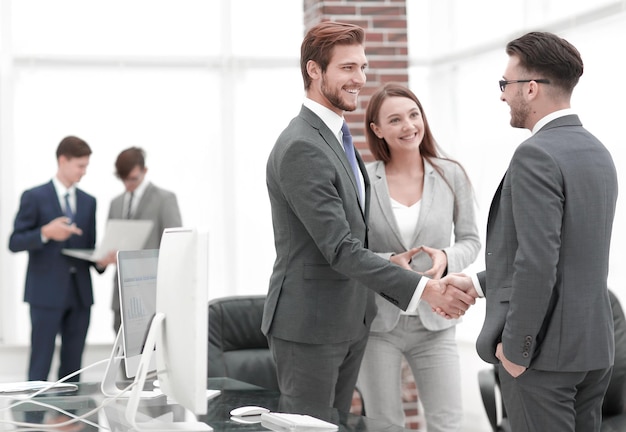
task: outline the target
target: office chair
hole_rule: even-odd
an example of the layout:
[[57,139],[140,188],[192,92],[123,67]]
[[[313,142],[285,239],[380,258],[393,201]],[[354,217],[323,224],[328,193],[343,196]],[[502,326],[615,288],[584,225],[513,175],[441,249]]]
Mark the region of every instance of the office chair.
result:
[[261,331],[261,325],[265,295],[252,295],[250,296],[233,296],[214,299],[208,303],[209,312],[208,319],[209,324],[208,357],[208,377],[228,377],[259,386],[267,389],[278,390],[275,364],[265,336]]
[[[604,400],[602,410],[603,418],[601,432],[621,432],[626,431],[626,320],[624,312],[615,294],[609,290],[609,295],[612,307],[615,335],[615,361],[612,376]],[[502,399],[497,397],[499,386],[496,368],[492,368],[479,371],[478,376],[480,390],[484,406],[490,423],[494,432],[507,432],[511,431]]]

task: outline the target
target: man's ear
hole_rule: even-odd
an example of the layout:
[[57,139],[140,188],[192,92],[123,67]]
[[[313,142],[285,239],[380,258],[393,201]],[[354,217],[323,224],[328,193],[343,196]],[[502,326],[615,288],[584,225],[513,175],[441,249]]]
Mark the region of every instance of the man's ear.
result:
[[533,100],[537,98],[539,96],[540,88],[539,84],[533,81],[532,81],[528,83],[528,89],[525,95],[527,100]]
[[318,79],[321,75],[321,69],[318,64],[318,63],[312,60],[308,60],[310,61],[307,61],[306,69],[308,74],[313,80]]

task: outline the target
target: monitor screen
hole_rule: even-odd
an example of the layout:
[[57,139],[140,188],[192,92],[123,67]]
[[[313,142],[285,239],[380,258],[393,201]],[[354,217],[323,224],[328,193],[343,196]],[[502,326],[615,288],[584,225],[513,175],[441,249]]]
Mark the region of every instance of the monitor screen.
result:
[[[144,250],[118,251],[118,279],[120,304],[123,356],[125,364],[126,375],[130,378],[136,375],[137,370],[150,325],[156,311],[156,301],[157,277],[159,250],[155,249]],[[156,361],[152,360],[149,370],[155,370]]]
[[[136,417],[140,394],[145,382],[148,361],[152,355],[151,349],[156,347],[157,375],[161,390],[171,399],[196,415],[207,414],[207,362],[208,338],[208,231],[192,228],[169,228],[164,231],[161,240],[157,270],[156,305],[156,312],[151,324],[135,380],[136,386],[127,406],[126,419],[136,430],[149,429],[148,425],[142,422],[138,423]],[[188,421],[168,425],[176,430],[212,430],[209,426],[201,422]],[[160,430],[169,430],[167,425],[159,424]]]
[[157,345],[157,372],[162,391],[195,414],[205,414],[207,407],[207,392],[208,305],[208,232],[195,229],[173,228],[164,230],[161,241],[157,280],[157,297],[156,312],[164,315],[162,347]]

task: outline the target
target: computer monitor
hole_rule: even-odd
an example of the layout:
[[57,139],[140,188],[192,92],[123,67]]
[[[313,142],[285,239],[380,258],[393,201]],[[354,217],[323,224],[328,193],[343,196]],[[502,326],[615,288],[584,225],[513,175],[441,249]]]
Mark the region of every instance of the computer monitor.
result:
[[[145,250],[117,251],[117,266],[118,292],[120,303],[121,324],[102,385],[102,390],[105,395],[110,397],[122,395],[123,389],[117,387],[116,383],[122,359],[124,363],[124,369],[127,377],[131,378],[136,375],[140,362],[143,349],[151,323],[156,311],[156,301],[157,279],[159,249],[148,249]],[[153,355],[148,371],[156,371],[156,359]],[[143,393],[142,397],[155,396],[155,394]],[[131,395],[127,392],[126,397]]]
[[138,406],[152,354],[152,348],[156,346],[157,374],[161,390],[170,398],[196,415],[207,414],[207,361],[208,337],[208,232],[202,229],[190,228],[171,228],[164,231],[161,240],[158,263],[156,312],[151,324],[135,380],[136,384],[127,407],[126,418],[133,428],[139,430],[182,430],[207,431],[213,429],[204,423],[192,421],[166,424],[162,423],[137,423],[136,416]]

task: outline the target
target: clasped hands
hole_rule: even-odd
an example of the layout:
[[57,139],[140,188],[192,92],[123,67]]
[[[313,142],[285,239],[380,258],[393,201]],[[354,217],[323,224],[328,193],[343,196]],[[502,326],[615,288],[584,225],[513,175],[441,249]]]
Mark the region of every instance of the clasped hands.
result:
[[452,273],[440,278],[447,266],[447,257],[443,251],[425,246],[420,246],[392,256],[389,260],[402,267],[411,270],[410,264],[414,255],[421,252],[427,253],[430,257],[433,264],[430,269],[420,273],[431,278],[427,283],[420,299],[427,301],[434,312],[448,319],[458,319],[475,303],[475,299],[479,296],[473,284],[471,277],[461,273]]
[[428,302],[434,312],[447,319],[457,319],[464,315],[471,305],[475,304],[475,300],[479,297],[478,293],[474,287],[471,277],[461,273],[452,273],[440,279],[432,279],[428,281],[421,298]]

